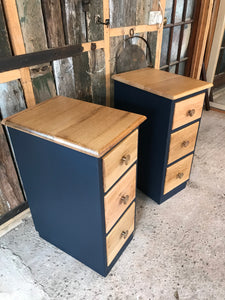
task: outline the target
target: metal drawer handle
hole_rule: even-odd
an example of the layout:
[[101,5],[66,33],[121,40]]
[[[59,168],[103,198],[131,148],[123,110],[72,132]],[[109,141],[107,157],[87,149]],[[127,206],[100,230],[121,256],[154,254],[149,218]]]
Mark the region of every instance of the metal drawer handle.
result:
[[178,179],[182,179],[184,175],[184,173],[178,173],[177,176]]
[[182,147],[186,147],[185,148],[189,146],[190,142],[187,140],[188,141],[183,141],[182,143]]
[[126,155],[124,155],[121,160],[121,164],[125,163],[125,165],[128,165],[130,160],[130,155],[128,154]]
[[120,236],[120,238],[122,238],[126,239],[128,235],[128,230],[124,231],[123,230]]
[[126,205],[128,203],[129,199],[129,195],[124,195],[126,196],[122,196],[120,199],[120,203]]
[[187,115],[191,117],[194,116],[195,112],[195,109],[192,109],[188,111]]

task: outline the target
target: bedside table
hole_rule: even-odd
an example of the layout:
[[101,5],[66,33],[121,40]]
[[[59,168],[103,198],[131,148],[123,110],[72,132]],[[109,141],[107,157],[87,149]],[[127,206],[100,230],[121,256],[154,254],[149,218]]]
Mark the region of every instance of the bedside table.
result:
[[115,81],[115,107],[129,111],[143,114],[149,118],[140,128],[139,141],[138,187],[147,195],[160,204],[184,188],[189,178],[202,111],[205,94],[204,91],[212,86],[213,84],[162,71],[148,68],[128,72],[119,74],[112,77]]
[[41,237],[77,259],[102,275],[106,276],[131,239],[133,234],[135,221],[136,173],[138,136],[138,127],[147,117],[132,113],[60,96],[37,105],[3,120],[9,135],[31,211],[35,227]]

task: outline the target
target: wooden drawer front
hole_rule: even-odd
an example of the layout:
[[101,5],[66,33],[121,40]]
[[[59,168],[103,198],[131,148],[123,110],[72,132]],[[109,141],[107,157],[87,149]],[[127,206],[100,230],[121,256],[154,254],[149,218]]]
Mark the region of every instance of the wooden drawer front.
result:
[[200,118],[201,117],[202,109],[205,95],[204,93],[199,95],[198,95],[186,100],[181,101],[176,103],[175,106],[173,121],[172,129],[175,129],[188,123]]
[[107,259],[107,266],[109,266],[117,254],[134,230],[134,226],[135,208],[135,204],[134,202],[121,219],[109,234],[106,239]]
[[199,122],[197,122],[187,127],[172,134],[171,135],[170,143],[168,160],[168,164],[169,164],[193,151],[195,146],[197,134],[199,126]]
[[105,207],[105,217],[106,233],[110,230],[117,220],[127,208],[134,199],[135,198],[136,190],[136,163],[128,172],[127,174],[123,176],[121,180],[110,190],[105,197],[104,201]]
[[190,172],[193,156],[194,155],[189,155],[189,156],[185,158],[171,166],[167,168],[166,176],[165,180],[164,189],[164,194],[165,194],[172,190],[176,187],[178,186],[189,179]]
[[138,130],[136,130],[121,142],[113,149],[107,154],[103,157],[103,173],[104,191],[106,192],[121,175],[136,161],[137,157]]

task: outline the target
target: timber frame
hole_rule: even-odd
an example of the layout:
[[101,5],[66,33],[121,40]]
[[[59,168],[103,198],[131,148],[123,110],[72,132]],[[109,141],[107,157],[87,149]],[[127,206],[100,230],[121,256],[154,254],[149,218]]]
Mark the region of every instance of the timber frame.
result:
[[[0,83],[3,83],[19,79],[21,82],[24,92],[25,99],[27,107],[30,107],[36,104],[31,80],[30,71],[28,66],[32,66],[31,59],[35,58],[33,65],[36,65],[44,62],[48,62],[53,60],[73,56],[82,52],[91,51],[93,43],[95,45],[95,49],[104,49],[105,55],[105,69],[106,91],[106,105],[110,107],[110,38],[118,36],[129,35],[131,28],[134,33],[153,32],[157,32],[157,41],[155,63],[155,68],[160,69],[160,64],[161,48],[163,32],[163,26],[155,25],[143,25],[115,28],[111,28],[108,26],[104,25],[104,40],[93,42],[82,43],[81,45],[77,45],[76,52],[74,46],[62,47],[68,50],[66,55],[62,48],[51,49],[37,53],[26,54],[25,48],[16,5],[16,0],[2,0],[9,32],[9,36],[12,44],[12,48],[15,55],[16,56],[7,58],[4,63],[0,61]],[[103,0],[103,14],[104,20],[109,19],[110,10],[109,9],[109,0]],[[161,0],[161,9],[164,16],[166,0]],[[156,10],[160,9],[159,7],[158,0],[154,0],[153,9]],[[43,56],[51,50],[54,55],[43,58]]]
[[[30,55],[37,58],[37,53],[26,54],[16,3],[16,0],[2,0],[13,51],[15,56],[7,59],[12,62],[11,67],[15,61],[15,67],[14,67],[3,72],[3,65],[0,60],[0,83],[3,83],[18,79],[21,80],[27,108],[36,104],[31,80],[30,71],[28,67],[32,64],[26,64],[21,62],[21,65],[16,65],[20,60],[15,57],[21,54],[26,62],[26,55]],[[59,54],[54,57],[46,57],[45,63],[57,59],[77,55],[79,51],[84,52],[91,51],[93,44],[94,44],[95,49],[104,49],[105,57],[105,70],[106,92],[106,105],[110,107],[110,38],[130,34],[131,28],[135,34],[146,32],[157,32],[157,37],[155,63],[155,68],[160,69],[160,62],[163,31],[164,27],[157,25],[142,25],[114,28],[110,28],[110,26],[104,25],[104,40],[93,42],[82,43],[79,48],[78,44],[75,52],[69,51],[66,53],[62,51],[62,48],[55,48],[55,53]],[[200,15],[196,30],[196,37],[194,43],[194,51],[190,67],[190,77],[199,79],[202,67],[203,58],[209,29],[209,25],[212,11],[213,0],[199,0],[198,3],[200,10]],[[161,10],[164,18],[166,0],[154,0],[153,6],[153,10]],[[109,0],[103,0],[103,16],[104,20],[109,19],[110,15]],[[34,65],[43,63],[43,56],[41,60],[36,59]],[[46,51],[42,51],[38,54],[45,54]],[[68,46],[66,47],[62,47],[68,49],[74,46]],[[181,46],[182,36],[179,47],[181,51]],[[52,50],[48,49],[47,52]]]

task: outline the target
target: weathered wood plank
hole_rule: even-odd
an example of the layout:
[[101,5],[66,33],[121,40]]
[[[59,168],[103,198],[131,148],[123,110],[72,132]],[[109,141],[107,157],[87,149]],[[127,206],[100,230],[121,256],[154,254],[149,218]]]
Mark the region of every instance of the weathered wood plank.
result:
[[[44,22],[42,11],[41,0],[23,0],[25,1],[16,0],[17,4],[19,18],[24,40],[25,48],[27,53],[40,51],[47,49],[47,40],[45,31]],[[53,76],[51,72],[47,75],[43,75],[40,71],[40,75],[38,79],[39,80],[32,78],[33,89],[35,89],[34,94],[38,97],[37,101],[41,101],[45,100],[50,97],[54,97],[56,94],[56,89],[55,89]],[[45,93],[43,90],[44,86],[46,89]],[[37,88],[41,89],[38,93]]]
[[137,0],[120,0],[122,1],[114,0],[109,0],[110,6],[110,19],[111,27],[120,27],[131,26],[136,24],[136,8]]
[[2,126],[0,124],[0,181],[0,216],[2,216],[11,210],[24,202],[24,198],[21,191],[18,179],[15,168],[13,163],[8,145],[6,139]]
[[3,10],[2,1],[0,0],[0,46],[1,44],[0,51],[0,57],[3,57],[12,55],[11,53],[11,49],[9,41],[8,34],[5,21],[4,14]]
[[[84,13],[82,9],[82,2],[77,0],[76,1],[72,0],[62,0],[64,15],[64,23],[67,43],[71,45],[82,43],[86,42],[86,37],[85,22]],[[75,83],[75,98],[88,101],[92,101],[92,94],[91,81],[90,74],[88,53],[86,52],[79,57],[73,57],[73,64]]]
[[158,11],[158,8],[154,7],[154,8],[152,7],[153,5],[154,0],[139,0],[137,1],[136,16],[136,25],[144,25],[148,24],[149,18],[149,14],[152,9],[157,9]]
[[26,107],[21,86],[19,82],[20,81],[10,81],[12,82],[0,84],[0,105],[1,113],[3,118],[7,117],[26,108]]
[[104,27],[103,25],[99,25],[95,23],[95,17],[96,15],[100,15],[103,20],[103,0],[96,0],[94,1],[90,1],[89,8],[87,14],[87,21],[88,29],[87,27],[88,33],[88,41],[90,42],[94,41],[103,40],[104,38]]
[[[49,0],[47,1],[42,1],[42,9],[45,21],[45,26],[47,34],[48,47],[61,47],[65,45],[65,38],[64,34],[62,13],[60,0],[51,1],[53,0]],[[75,82],[74,77],[73,62],[72,58],[65,58],[65,59],[54,61],[52,65],[54,74],[57,93],[59,95],[63,95],[69,97],[76,98],[75,89]]]

